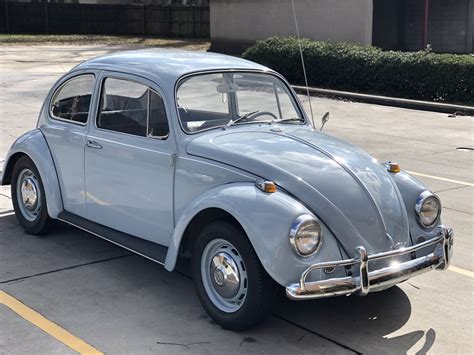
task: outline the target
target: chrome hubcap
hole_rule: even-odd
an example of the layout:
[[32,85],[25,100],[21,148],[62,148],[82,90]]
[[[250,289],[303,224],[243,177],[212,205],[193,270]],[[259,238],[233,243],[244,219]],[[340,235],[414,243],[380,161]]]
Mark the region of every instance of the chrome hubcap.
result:
[[22,200],[26,208],[31,209],[29,210],[33,209],[37,201],[37,190],[35,184],[35,182],[30,178],[26,178],[23,182],[21,188],[21,192]]
[[201,263],[201,274],[205,290],[210,299],[216,307],[225,312],[232,313],[238,311],[245,300],[247,292],[247,274],[243,260],[236,248],[232,244],[225,240],[221,239],[215,239],[208,243],[203,252]]
[[41,196],[39,188],[39,183],[36,177],[31,170],[25,169],[21,171],[18,177],[17,184],[17,202],[23,217],[29,221],[34,221],[39,213],[41,206]]
[[234,261],[230,255],[224,252],[220,252],[213,258],[211,263],[210,270],[212,283],[218,294],[226,298],[230,298],[235,296],[239,289],[240,282],[239,275],[239,271]]

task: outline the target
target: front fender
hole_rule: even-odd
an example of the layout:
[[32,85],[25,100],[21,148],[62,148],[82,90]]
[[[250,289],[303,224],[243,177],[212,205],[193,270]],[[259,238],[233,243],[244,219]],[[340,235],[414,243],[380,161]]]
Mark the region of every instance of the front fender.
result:
[[407,213],[410,225],[410,231],[413,237],[417,236],[417,235],[435,231],[437,225],[442,223],[440,218],[431,229],[426,229],[421,227],[418,222],[418,216],[416,215],[415,208],[416,201],[418,197],[422,192],[430,189],[419,180],[407,173],[402,171],[402,172],[395,174],[391,174],[398,187],[403,199]]
[[[415,211],[415,206],[418,196],[424,191],[429,190],[420,180],[403,171],[392,175],[393,178],[396,183],[401,194],[405,205],[409,222],[410,234],[413,244],[417,243],[421,240],[425,240],[433,238],[436,236],[438,228],[437,227],[442,224],[441,218],[440,216],[432,228],[427,228],[421,227],[418,216]],[[417,252],[417,256],[427,255],[435,249],[435,245],[430,248],[426,248]]]
[[11,183],[11,175],[15,162],[20,155],[27,155],[33,161],[39,172],[43,183],[47,202],[48,215],[55,219],[63,209],[61,194],[55,166],[47,143],[42,133],[39,129],[35,129],[26,133],[18,138],[13,144],[10,149],[5,160],[3,172],[0,180],[2,185],[7,185]]
[[[199,212],[209,208],[218,208],[224,210],[230,214],[241,224],[267,273],[279,284],[285,286],[298,280],[302,273],[311,263],[342,259],[336,240],[323,224],[323,243],[319,252],[314,256],[307,258],[301,258],[294,253],[289,242],[289,232],[291,224],[298,215],[311,213],[303,204],[281,191],[269,194],[261,191],[253,184],[245,183],[232,183],[211,189],[191,202],[180,217],[176,225],[169,247],[165,263],[165,268],[170,271],[174,269],[183,235],[188,225]],[[312,275],[323,279],[324,275]]]

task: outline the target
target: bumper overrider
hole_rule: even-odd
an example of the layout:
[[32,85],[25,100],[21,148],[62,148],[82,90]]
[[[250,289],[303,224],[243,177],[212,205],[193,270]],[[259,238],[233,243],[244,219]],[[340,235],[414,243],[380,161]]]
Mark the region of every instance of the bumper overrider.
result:
[[[363,246],[356,247],[355,258],[344,260],[314,264],[308,267],[302,274],[298,283],[292,284],[286,287],[286,293],[289,298],[295,300],[313,299],[336,296],[354,294],[365,295],[370,292],[380,290],[431,270],[444,270],[448,268],[452,253],[453,237],[452,229],[439,224],[436,229],[435,237],[412,246],[375,254],[368,255],[366,250]],[[305,281],[311,271],[327,268],[334,268],[336,267],[345,267],[354,271],[357,275],[310,282]],[[370,271],[370,261],[399,257],[404,255],[411,256],[411,260],[400,263],[394,263],[390,266]],[[434,245],[434,251],[427,255],[414,259],[416,252]]]

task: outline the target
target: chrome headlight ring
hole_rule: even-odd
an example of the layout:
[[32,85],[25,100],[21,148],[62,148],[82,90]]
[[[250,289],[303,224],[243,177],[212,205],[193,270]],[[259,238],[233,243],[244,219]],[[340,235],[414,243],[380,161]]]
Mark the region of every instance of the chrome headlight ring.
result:
[[430,191],[423,191],[418,197],[415,204],[415,210],[419,220],[420,225],[425,228],[430,228],[434,226],[438,219],[441,213],[442,207],[440,199],[434,194]]
[[291,247],[298,256],[305,258],[312,256],[318,252],[322,244],[322,231],[320,222],[317,218],[309,214],[304,214],[297,217],[292,224],[290,229],[289,236]]

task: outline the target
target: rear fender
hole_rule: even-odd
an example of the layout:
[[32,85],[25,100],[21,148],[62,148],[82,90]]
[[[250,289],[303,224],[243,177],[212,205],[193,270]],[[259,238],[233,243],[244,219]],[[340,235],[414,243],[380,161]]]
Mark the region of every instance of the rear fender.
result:
[[46,196],[48,213],[51,218],[56,218],[63,209],[62,201],[59,183],[54,163],[46,140],[39,128],[26,133],[18,138],[11,147],[6,158],[0,182],[1,185],[7,185],[11,184],[11,177],[14,166],[16,162],[22,155],[26,155],[33,161],[39,172],[43,183]]

